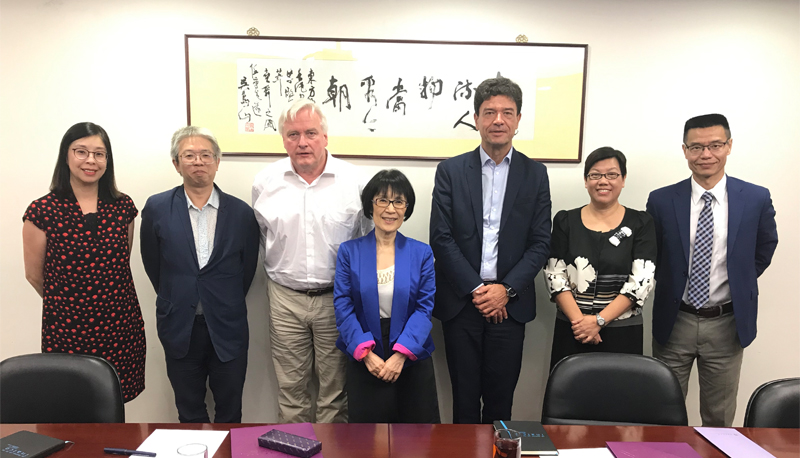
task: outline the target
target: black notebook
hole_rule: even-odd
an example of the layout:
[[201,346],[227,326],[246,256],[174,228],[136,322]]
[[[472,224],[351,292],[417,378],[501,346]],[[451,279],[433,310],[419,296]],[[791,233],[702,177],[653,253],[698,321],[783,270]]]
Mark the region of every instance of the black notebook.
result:
[[493,424],[495,430],[506,429],[517,431],[517,436],[522,438],[522,455],[558,456],[558,451],[547,434],[541,423],[537,421],[495,421]]
[[59,450],[65,446],[66,442],[58,439],[28,431],[22,430],[0,439],[0,458],[38,458],[45,457]]

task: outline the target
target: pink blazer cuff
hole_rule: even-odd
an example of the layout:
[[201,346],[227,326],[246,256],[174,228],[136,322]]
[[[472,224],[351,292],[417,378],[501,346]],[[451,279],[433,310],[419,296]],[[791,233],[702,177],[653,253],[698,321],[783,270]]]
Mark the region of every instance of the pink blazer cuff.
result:
[[354,352],[354,357],[357,361],[361,361],[376,345],[375,341],[367,341],[362,343],[357,346]]
[[404,346],[402,345],[403,344],[395,343],[393,347],[393,350],[402,354],[412,361],[416,361],[417,357],[409,350]]

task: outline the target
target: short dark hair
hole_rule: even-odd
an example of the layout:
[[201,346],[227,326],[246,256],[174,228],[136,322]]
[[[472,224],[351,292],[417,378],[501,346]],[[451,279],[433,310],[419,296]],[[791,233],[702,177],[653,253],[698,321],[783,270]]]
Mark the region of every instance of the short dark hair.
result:
[[57,161],[50,186],[50,190],[60,196],[65,196],[73,193],[70,181],[70,172],[68,161],[69,148],[73,141],[86,137],[99,136],[104,143],[107,155],[106,169],[98,183],[98,198],[110,202],[119,199],[123,194],[117,189],[114,176],[114,158],[110,141],[107,132],[99,125],[89,122],[80,122],[69,128],[62,138]]
[[683,142],[687,142],[687,135],[690,129],[705,128],[717,126],[722,126],[728,139],[732,138],[728,121],[724,115],[718,114],[707,114],[705,115],[697,116],[687,120],[684,126]]
[[611,147],[606,146],[597,149],[588,155],[585,161],[584,172],[584,178],[588,177],[589,172],[594,165],[598,162],[606,159],[613,158],[617,159],[619,164],[620,172],[623,178],[627,176],[626,161],[626,157],[622,152]]
[[412,185],[404,174],[398,170],[394,169],[380,170],[367,184],[364,188],[361,194],[361,201],[365,217],[372,220],[373,214],[373,205],[372,201],[375,197],[387,194],[390,188],[396,196],[402,196],[407,202],[407,206],[404,216],[404,221],[409,219],[413,212],[415,201],[415,194]]
[[475,89],[474,108],[476,114],[479,114],[480,106],[489,98],[500,95],[508,97],[515,102],[517,110],[517,114],[521,114],[522,98],[522,91],[519,85],[507,78],[500,76],[485,80]]

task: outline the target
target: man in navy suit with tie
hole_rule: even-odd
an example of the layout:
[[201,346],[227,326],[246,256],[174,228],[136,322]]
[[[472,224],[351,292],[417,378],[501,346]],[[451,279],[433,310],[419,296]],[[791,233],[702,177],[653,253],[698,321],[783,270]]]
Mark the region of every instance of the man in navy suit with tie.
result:
[[726,175],[724,168],[732,147],[731,133],[727,119],[718,113],[689,118],[684,127],[683,151],[692,174],[691,178],[651,192],[646,209],[653,216],[656,227],[658,253],[653,318],[653,355],[670,366],[678,378],[685,397],[692,364],[696,358],[700,385],[700,410],[703,426],[731,426],[734,418],[743,351],[755,338],[758,303],[757,279],[769,265],[778,242],[774,210],[768,189]]
[[446,353],[453,394],[453,423],[486,423],[510,419],[514,393],[521,369],[525,324],[536,317],[534,280],[549,255],[551,220],[551,204],[547,168],[512,148],[512,142],[521,118],[522,92],[519,86],[508,78],[498,77],[483,81],[475,91],[474,118],[481,137],[481,145],[473,151],[446,160],[437,166],[430,221],[430,244],[435,255],[436,289],[433,316],[442,321]]
[[156,307],[158,335],[164,347],[168,378],[172,385],[180,421],[187,423],[210,423],[205,401],[206,383],[210,386],[215,402],[215,423],[240,423],[242,414],[242,396],[247,364],[249,337],[245,297],[255,274],[259,248],[259,230],[253,211],[245,202],[221,191],[213,182],[222,156],[216,139],[208,129],[190,126],[179,129],[173,136],[171,151],[173,165],[183,179],[183,185],[150,197],[142,211],[141,252],[145,270],[157,294]]

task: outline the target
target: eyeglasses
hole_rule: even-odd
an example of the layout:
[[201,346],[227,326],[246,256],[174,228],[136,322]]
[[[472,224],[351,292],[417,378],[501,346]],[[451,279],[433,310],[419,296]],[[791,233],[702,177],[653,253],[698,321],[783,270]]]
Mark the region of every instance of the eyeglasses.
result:
[[186,153],[180,156],[183,162],[189,164],[194,163],[199,156],[202,163],[209,164],[215,161],[215,158],[213,154],[208,152],[205,152],[200,154],[190,153]]
[[373,199],[373,202],[376,206],[384,208],[392,204],[396,210],[401,210],[407,208],[407,202],[403,200],[391,200],[384,198]]
[[593,172],[586,175],[589,180],[595,181],[599,180],[604,177],[611,181],[615,180],[622,175],[619,173],[613,172],[609,172],[604,174]]
[[86,160],[91,154],[96,162],[107,162],[107,153],[104,151],[100,151],[90,152],[84,149],[77,148],[73,148],[72,150],[76,158],[80,160]]
[[694,144],[690,146],[688,145],[684,145],[691,154],[701,154],[707,147],[712,154],[718,152],[731,140],[729,139],[724,142],[714,142],[708,145]]

